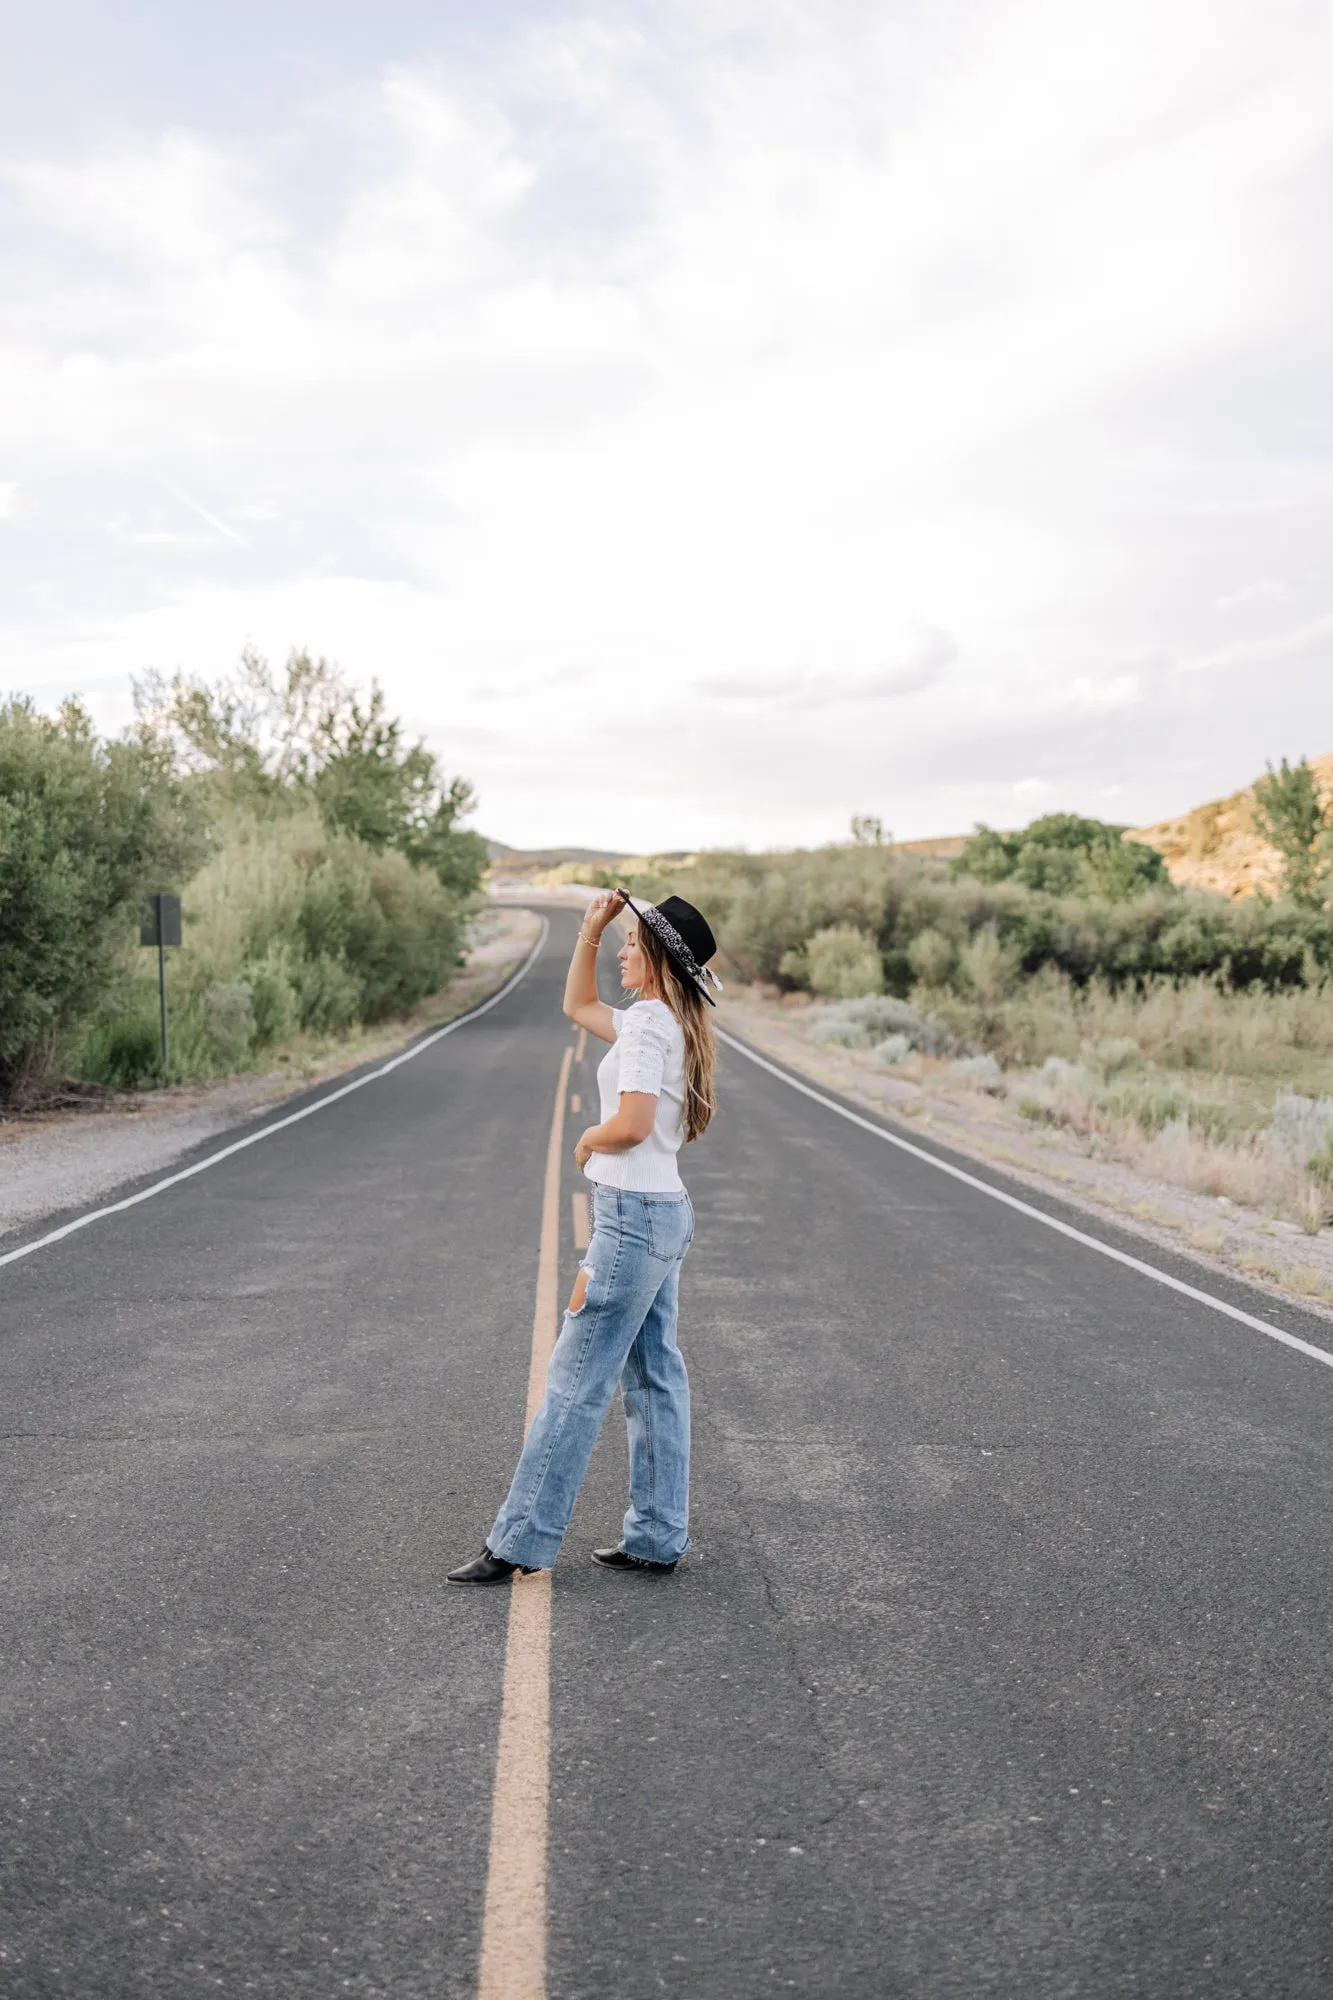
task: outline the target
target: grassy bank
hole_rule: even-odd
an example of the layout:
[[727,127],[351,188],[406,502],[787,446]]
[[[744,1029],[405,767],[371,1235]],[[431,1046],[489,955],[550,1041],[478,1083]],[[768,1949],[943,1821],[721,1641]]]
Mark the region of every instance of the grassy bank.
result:
[[976,1004],[921,986],[906,1001],[877,996],[826,1004],[789,995],[783,1010],[809,1043],[859,1051],[896,1076],[923,1086],[980,1091],[1001,1102],[1012,1120],[1061,1131],[1089,1157],[1129,1164],[1151,1178],[1240,1204],[1315,1235],[1333,1219],[1333,996],[1324,985],[1275,994],[1229,992],[1210,981],[1150,984],[1144,989],[1073,988],[1061,975],[1049,973],[1006,999]]
[[155,1072],[146,1084],[105,1085],[83,1097],[49,1095],[0,1111],[7,1125],[21,1129],[87,1111],[103,1112],[121,1107],[170,1115],[176,1108],[229,1102],[233,1093],[243,1109],[396,1052],[420,1035],[453,1020],[493,994],[526,958],[540,931],[540,918],[522,908],[502,909],[485,904],[466,922],[461,965],[446,984],[401,1012],[369,1024],[354,1023],[338,1030],[297,1028],[278,1041],[251,1050],[248,1062],[198,1075],[178,1075],[165,1085]]
[[393,851],[380,852],[324,823],[314,811],[298,810],[275,816],[228,810],[215,821],[214,852],[182,893],[184,945],[168,954],[169,1061],[162,1071],[156,957],[129,940],[106,973],[101,1001],[64,1043],[62,1068],[72,1077],[120,1089],[202,1081],[243,1069],[283,1047],[344,1037],[351,1031],[402,1015],[445,986],[460,965],[465,939],[466,908],[435,876]]
[[[118,1090],[202,1082],[253,1068],[291,1048],[320,1045],[410,1014],[457,973],[485,865],[485,842],[459,824],[474,802],[463,779],[446,780],[425,743],[410,741],[375,685],[364,698],[327,662],[294,653],[279,672],[249,653],[231,680],[152,679],[136,688],[137,724],[120,739],[101,739],[76,701],[47,717],[22,699],[0,704],[0,1104],[40,1103],[60,1080]],[[168,959],[169,1054],[162,1058],[155,957],[137,946],[141,898],[157,891],[180,894],[184,938]]]

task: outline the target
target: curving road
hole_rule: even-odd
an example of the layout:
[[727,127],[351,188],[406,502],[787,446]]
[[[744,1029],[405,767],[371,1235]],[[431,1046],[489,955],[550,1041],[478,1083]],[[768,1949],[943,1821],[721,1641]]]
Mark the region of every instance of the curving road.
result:
[[[623,1511],[624,1440],[613,1416],[579,1505],[551,1597],[548,1993],[556,2000],[1034,1996],[1327,1996],[1333,1993],[1329,1644],[1333,1370],[1101,1256],[894,1148],[727,1052],[720,1122],[686,1166],[700,1226],[683,1288],[696,1417],[695,1551],[672,1579],[621,1578],[587,1562]],[[575,915],[553,912],[551,943],[507,999],[397,1069],[193,1178],[0,1269],[4,1590],[0,1594],[0,1993],[77,2000],[144,1996],[470,1996],[475,1994],[510,1593],[446,1591],[443,1570],[480,1545],[521,1439],[552,1095],[571,1035],[557,1006]],[[1221,1296],[1325,1349],[1328,1323],[1216,1280]],[[560,1200],[561,1290],[575,1271],[570,1117]],[[592,1093],[595,1046],[573,1063],[570,1091]]]

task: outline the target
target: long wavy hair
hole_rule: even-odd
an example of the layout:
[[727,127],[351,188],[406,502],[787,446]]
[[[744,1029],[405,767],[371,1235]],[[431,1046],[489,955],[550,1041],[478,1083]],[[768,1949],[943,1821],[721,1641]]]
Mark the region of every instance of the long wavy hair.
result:
[[707,1129],[716,1109],[716,1044],[706,1004],[693,982],[684,975],[647,924],[638,924],[638,943],[654,976],[659,993],[680,1024],[684,1035],[685,1117],[685,1143],[693,1142]]

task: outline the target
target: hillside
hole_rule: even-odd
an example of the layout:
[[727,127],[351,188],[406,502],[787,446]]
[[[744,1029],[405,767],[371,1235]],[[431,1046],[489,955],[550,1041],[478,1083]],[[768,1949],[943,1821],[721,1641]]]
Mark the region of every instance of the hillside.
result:
[[533,850],[517,849],[496,840],[488,840],[491,881],[525,879],[561,865],[584,863],[611,868],[616,867],[628,858],[623,852],[577,847],[556,847]]
[[[1152,846],[1164,855],[1172,880],[1182,885],[1215,891],[1236,899],[1262,892],[1276,893],[1280,885],[1281,865],[1275,849],[1255,830],[1252,813],[1254,794],[1252,785],[1227,797],[1198,806],[1181,816],[1150,826],[1130,830],[1125,837]],[[1310,761],[1325,799],[1333,797],[1333,756],[1333,751]]]
[[[1154,847],[1165,857],[1172,880],[1181,885],[1215,891],[1237,900],[1263,891],[1276,895],[1282,870],[1278,854],[1255,829],[1252,814],[1254,793],[1252,785],[1225,798],[1201,804],[1180,816],[1149,826],[1130,829],[1124,837]],[[522,880],[558,867],[590,862],[613,870],[624,863],[631,870],[684,859],[683,853],[642,858],[610,851],[579,848],[517,850],[495,841],[489,842],[492,881]],[[937,861],[953,860],[962,850],[969,836],[960,834],[890,843],[894,852]],[[1333,799],[1333,751],[1310,761],[1325,800]]]

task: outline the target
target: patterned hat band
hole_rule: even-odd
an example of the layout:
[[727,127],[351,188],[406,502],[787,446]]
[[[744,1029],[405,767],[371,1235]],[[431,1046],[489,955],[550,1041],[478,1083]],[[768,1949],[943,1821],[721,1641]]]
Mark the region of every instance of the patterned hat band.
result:
[[625,891],[620,890],[626,905],[653,934],[695,985],[703,997],[710,1005],[714,1004],[706,982],[711,982],[718,991],[723,991],[722,981],[711,969],[701,966],[690,947],[672,922],[653,904],[638,905]]

